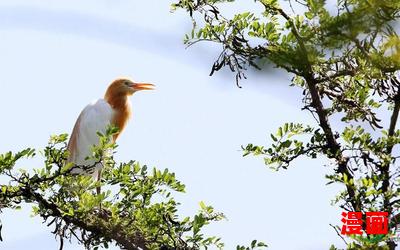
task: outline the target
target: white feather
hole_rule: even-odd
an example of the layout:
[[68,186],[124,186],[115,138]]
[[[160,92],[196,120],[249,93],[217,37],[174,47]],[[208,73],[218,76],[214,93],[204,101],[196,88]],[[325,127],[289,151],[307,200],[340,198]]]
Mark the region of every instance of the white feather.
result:
[[[92,155],[91,149],[94,145],[98,145],[99,141],[99,137],[97,134],[97,132],[105,133],[107,126],[111,124],[114,112],[112,108],[106,100],[100,99],[93,103],[86,106],[81,113],[77,121],[77,125],[76,130],[72,133],[76,133],[76,146],[74,150],[70,153],[70,157],[69,161],[74,163],[78,165],[92,165],[96,162],[93,160],[85,160],[85,158]],[[97,177],[98,170],[103,166],[101,164],[97,164],[95,168],[93,174],[92,172],[93,177]],[[83,170],[77,169],[73,173],[81,173]]]

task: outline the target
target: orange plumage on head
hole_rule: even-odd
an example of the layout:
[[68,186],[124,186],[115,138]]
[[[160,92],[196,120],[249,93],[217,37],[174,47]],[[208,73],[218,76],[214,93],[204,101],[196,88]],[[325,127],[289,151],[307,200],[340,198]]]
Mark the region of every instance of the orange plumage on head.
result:
[[108,88],[105,94],[104,98],[110,105],[114,109],[115,113],[112,122],[114,126],[118,127],[119,131],[117,134],[115,134],[113,139],[116,140],[121,132],[125,127],[132,113],[130,104],[128,100],[128,97],[137,91],[142,90],[153,89],[154,85],[150,84],[142,83],[135,83],[128,79],[124,78],[120,78],[113,81]]

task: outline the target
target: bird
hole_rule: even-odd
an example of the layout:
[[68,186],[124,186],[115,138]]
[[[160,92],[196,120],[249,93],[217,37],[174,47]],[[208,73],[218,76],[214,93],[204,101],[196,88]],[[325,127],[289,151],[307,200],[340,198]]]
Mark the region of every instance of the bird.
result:
[[[118,128],[118,132],[113,135],[112,140],[114,143],[126,126],[128,121],[131,117],[132,111],[131,105],[128,98],[138,91],[145,90],[153,90],[155,85],[148,83],[137,83],[128,78],[116,78],[108,87],[103,98],[89,104],[84,108],[78,117],[73,128],[67,147],[69,153],[67,162],[75,164],[77,166],[92,166],[96,163],[92,160],[86,158],[92,154],[91,148],[99,143],[99,137],[97,132],[104,134],[110,125]],[[90,172],[79,168],[73,169],[72,173],[77,174],[86,174],[91,176],[101,182],[101,174],[102,164],[98,162]],[[97,194],[100,194],[100,188],[97,186]]]

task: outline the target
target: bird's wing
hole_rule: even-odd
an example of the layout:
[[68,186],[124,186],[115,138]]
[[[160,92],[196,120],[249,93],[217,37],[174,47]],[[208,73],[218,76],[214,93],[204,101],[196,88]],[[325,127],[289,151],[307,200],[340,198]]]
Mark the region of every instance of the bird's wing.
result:
[[97,132],[105,133],[107,126],[110,125],[113,117],[113,109],[104,99],[100,99],[96,102],[88,105],[83,109],[76,122],[71,135],[70,140],[68,144],[68,149],[70,153],[69,157],[68,162],[72,162],[78,165],[87,165],[95,163],[84,159],[91,154],[91,147],[98,144],[99,138]]

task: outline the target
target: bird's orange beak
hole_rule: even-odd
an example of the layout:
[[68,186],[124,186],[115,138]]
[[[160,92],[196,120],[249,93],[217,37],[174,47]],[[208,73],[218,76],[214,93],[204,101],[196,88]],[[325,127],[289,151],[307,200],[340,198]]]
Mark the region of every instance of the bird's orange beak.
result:
[[139,90],[153,90],[155,89],[155,85],[148,83],[134,83],[130,86],[133,88],[138,91]]

